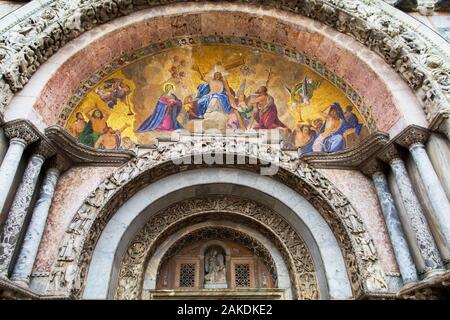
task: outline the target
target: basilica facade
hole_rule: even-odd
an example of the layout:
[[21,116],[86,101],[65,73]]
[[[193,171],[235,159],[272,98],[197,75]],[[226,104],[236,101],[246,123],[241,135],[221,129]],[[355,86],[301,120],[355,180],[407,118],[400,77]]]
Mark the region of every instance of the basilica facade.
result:
[[200,1],[166,0],[0,1],[0,299],[283,299],[287,300],[444,299],[450,297],[450,1],[274,0]]

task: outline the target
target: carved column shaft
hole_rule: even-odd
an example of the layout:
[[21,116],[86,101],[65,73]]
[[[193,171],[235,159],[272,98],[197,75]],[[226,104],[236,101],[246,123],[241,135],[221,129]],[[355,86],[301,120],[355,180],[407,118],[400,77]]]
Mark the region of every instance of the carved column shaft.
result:
[[400,271],[404,284],[410,283],[418,281],[418,277],[413,258],[412,257],[410,251],[398,214],[392,195],[390,191],[386,177],[381,171],[373,173],[372,177],[379,200],[384,217],[391,242]]
[[416,241],[419,247],[420,253],[423,258],[425,265],[422,270],[418,270],[420,274],[428,275],[432,271],[440,269],[443,267],[440,256],[425,217],[419,201],[415,193],[410,179],[404,163],[399,157],[396,157],[389,162],[397,184],[399,189],[400,195],[408,216],[406,217],[409,222],[411,227],[414,232]]
[[47,141],[42,140],[29,160],[20,185],[16,193],[10,210],[0,239],[0,275],[7,276],[11,268],[11,262],[15,254],[18,242],[19,242],[21,232],[28,213],[41,169],[46,158],[54,154],[55,151]]
[[[421,179],[425,188],[426,193],[429,198],[432,208],[432,213],[439,225],[440,233],[446,244],[447,248],[450,248],[450,204],[443,188],[436,173],[425,149],[423,144],[420,143],[412,144],[409,149],[413,158]],[[445,261],[446,263],[450,263],[450,261]]]
[[20,253],[17,262],[14,267],[12,278],[13,280],[26,285],[29,285],[29,280],[38,250],[44,231],[49,211],[52,201],[58,179],[61,171],[57,168],[52,168],[47,171],[41,188],[39,197],[33,211],[30,223],[28,227]]
[[[24,140],[17,138],[13,138],[10,142],[10,144],[6,154],[0,167],[0,217],[3,217],[3,214],[6,214],[6,203],[7,197],[12,186],[14,179],[16,173],[21,159],[25,148],[27,144]],[[1,221],[4,219],[0,218],[0,220]]]
[[40,171],[45,159],[41,156],[37,155],[33,155],[29,161],[20,185],[16,193],[1,236],[0,249],[0,274],[7,277],[10,266],[11,260],[13,257],[23,224],[25,220],[32,197],[36,186]]

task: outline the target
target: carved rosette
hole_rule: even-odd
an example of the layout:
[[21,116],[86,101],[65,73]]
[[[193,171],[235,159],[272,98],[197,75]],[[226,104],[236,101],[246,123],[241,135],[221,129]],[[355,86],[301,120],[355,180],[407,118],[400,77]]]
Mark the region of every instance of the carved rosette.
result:
[[[362,221],[349,202],[331,183],[316,170],[298,160],[292,160],[290,156],[276,149],[261,151],[258,145],[247,142],[239,152],[236,147],[240,142],[220,137],[215,137],[206,142],[198,144],[193,141],[186,141],[158,148],[131,160],[102,182],[96,190],[90,194],[74,217],[65,234],[51,278],[48,293],[57,294],[71,294],[80,295],[84,284],[87,271],[97,239],[113,214],[122,204],[144,186],[154,181],[178,172],[201,167],[206,164],[184,164],[180,159],[191,159],[195,155],[225,154],[246,159],[257,159],[259,163],[275,163],[280,168],[274,177],[287,185],[304,197],[319,211],[329,225],[341,246],[355,296],[359,297],[366,291],[383,291],[387,289],[383,272],[379,264],[373,242]],[[236,164],[228,166],[251,171],[258,171],[262,168],[260,164],[247,163],[243,165]]]
[[12,139],[21,139],[24,143],[28,145],[39,140],[40,136],[39,131],[29,121],[23,120],[14,120],[9,122],[4,125],[4,133],[7,138]]
[[[319,290],[313,260],[305,243],[293,228],[275,212],[260,204],[250,200],[231,197],[210,197],[206,199],[192,199],[174,204],[158,213],[148,221],[131,243],[123,260],[119,275],[119,283],[116,292],[116,299],[139,299],[141,295],[143,276],[145,271],[146,263],[156,248],[157,244],[163,241],[162,237],[170,235],[167,231],[174,232],[176,226],[184,223],[192,223],[206,213],[224,213],[236,216],[241,216],[256,221],[255,228],[260,231],[264,230],[269,239],[275,239],[274,243],[279,249],[282,254],[289,269],[294,292],[298,298],[307,300],[319,298]],[[272,277],[276,279],[276,275],[273,271]],[[243,219],[241,223],[248,223]],[[261,244],[259,249],[265,248]]]

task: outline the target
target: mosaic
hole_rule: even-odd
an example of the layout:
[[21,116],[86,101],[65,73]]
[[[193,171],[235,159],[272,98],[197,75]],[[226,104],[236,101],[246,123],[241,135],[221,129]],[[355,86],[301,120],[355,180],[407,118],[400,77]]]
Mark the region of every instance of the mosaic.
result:
[[375,124],[359,96],[347,85],[317,63],[296,52],[281,47],[240,38],[218,38],[180,39],[138,50],[135,55],[125,56],[104,68],[92,77],[69,102],[62,117],[66,128],[81,144],[100,149],[131,149],[139,145],[150,144],[161,138],[169,139],[174,132],[186,134],[196,132],[229,133],[243,134],[256,131],[276,131],[281,135],[284,149],[298,149],[299,153],[322,152],[336,152],[355,146],[371,132],[376,130]]

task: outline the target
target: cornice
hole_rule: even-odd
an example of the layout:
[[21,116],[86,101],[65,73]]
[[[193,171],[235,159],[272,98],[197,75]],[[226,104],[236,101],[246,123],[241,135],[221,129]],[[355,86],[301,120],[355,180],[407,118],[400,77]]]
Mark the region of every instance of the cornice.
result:
[[45,131],[46,136],[50,139],[57,148],[58,154],[62,155],[71,161],[74,165],[93,166],[120,166],[127,162],[136,156],[134,152],[127,150],[102,150],[96,149],[77,143],[75,139],[67,132],[59,126],[50,126]]
[[384,147],[389,141],[389,134],[378,132],[371,135],[364,140],[357,146],[343,151],[330,154],[318,153],[311,153],[300,156],[300,160],[301,160],[317,168],[340,169],[358,169]]

